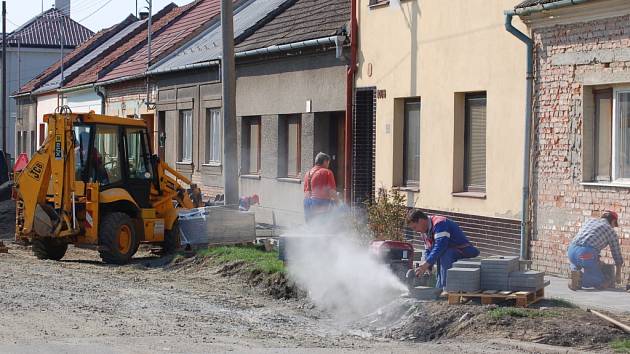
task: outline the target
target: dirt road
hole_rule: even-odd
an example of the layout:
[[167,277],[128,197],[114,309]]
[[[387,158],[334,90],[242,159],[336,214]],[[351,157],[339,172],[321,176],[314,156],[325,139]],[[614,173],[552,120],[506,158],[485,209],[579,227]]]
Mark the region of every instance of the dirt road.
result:
[[220,352],[340,353],[347,352],[376,353],[459,352],[464,353],[549,352],[567,352],[559,348],[505,341],[409,343],[375,338],[364,332],[356,332],[349,328],[338,328],[330,318],[314,309],[304,300],[275,300],[233,278],[218,276],[216,268],[207,267],[191,272],[184,268],[166,267],[163,259],[148,257],[126,266],[108,266],[101,263],[96,252],[71,248],[62,262],[38,261],[28,250],[11,245],[10,253],[0,255],[0,352],[30,353],[59,352],[77,353]]

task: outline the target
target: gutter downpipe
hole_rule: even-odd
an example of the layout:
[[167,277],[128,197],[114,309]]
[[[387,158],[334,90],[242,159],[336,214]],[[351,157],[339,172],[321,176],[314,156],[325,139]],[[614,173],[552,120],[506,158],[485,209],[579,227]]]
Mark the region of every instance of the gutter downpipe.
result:
[[533,93],[533,43],[532,39],[514,27],[512,23],[513,13],[506,13],[505,18],[505,29],[527,45],[527,63],[526,86],[526,92],[525,133],[524,154],[523,163],[523,185],[521,211],[522,209],[521,222],[520,247],[520,258],[524,260],[528,259],[528,237],[529,233],[528,224],[529,214],[530,186],[530,163],[531,137]]
[[103,86],[95,86],[94,88],[97,95],[100,97],[101,101],[101,109],[100,114],[104,115],[105,114],[106,106],[106,101],[105,90]]
[[549,4],[538,4],[540,5],[505,12],[505,30],[510,33],[526,44],[527,48],[526,100],[524,157],[523,162],[523,179],[521,228],[520,243],[520,258],[525,261],[529,256],[528,248],[529,244],[529,227],[528,223],[530,212],[529,208],[530,196],[531,154],[531,140],[533,108],[533,66],[534,68],[533,54],[534,44],[531,38],[514,27],[512,23],[513,16],[525,16],[541,12],[584,3],[590,0],[563,0]]
[[352,201],[352,154],[352,149],[353,105],[353,99],[355,76],[357,61],[357,38],[358,34],[357,11],[357,0],[351,0],[351,22],[350,36],[351,56],[347,71],[346,84],[346,110],[344,126],[345,129],[344,165],[344,198],[347,204],[351,205]]

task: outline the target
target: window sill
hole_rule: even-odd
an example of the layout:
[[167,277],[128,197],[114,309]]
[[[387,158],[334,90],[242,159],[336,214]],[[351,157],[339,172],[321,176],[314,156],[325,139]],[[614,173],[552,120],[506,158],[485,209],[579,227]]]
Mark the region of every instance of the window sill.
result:
[[188,166],[192,166],[194,164],[191,162],[176,162],[176,165]]
[[298,178],[284,177],[280,177],[276,179],[278,180],[276,181],[282,182],[298,184],[302,184],[302,180]]
[[486,193],[480,192],[456,192],[451,194],[454,197],[467,198],[480,199],[486,199]]
[[610,182],[583,182],[579,184],[583,186],[598,187],[604,187],[623,188],[630,188],[630,183]]
[[412,187],[400,186],[396,186],[398,187],[393,187],[393,189],[403,192],[411,192],[418,193],[420,192],[420,188],[418,187]]
[[222,167],[222,163],[218,162],[213,162],[209,163],[206,163],[202,164],[202,166],[207,167]]
[[[388,0],[381,0],[369,6],[370,9],[376,8],[387,7],[390,5],[390,1]],[[405,1],[406,0],[401,0],[401,3]]]
[[386,1],[380,1],[373,4],[369,5],[369,8],[372,9],[378,8],[385,7],[389,6],[389,0],[384,0]]
[[248,174],[246,175],[241,175],[240,177],[243,179],[260,180],[261,180],[261,176],[260,175],[256,175]]

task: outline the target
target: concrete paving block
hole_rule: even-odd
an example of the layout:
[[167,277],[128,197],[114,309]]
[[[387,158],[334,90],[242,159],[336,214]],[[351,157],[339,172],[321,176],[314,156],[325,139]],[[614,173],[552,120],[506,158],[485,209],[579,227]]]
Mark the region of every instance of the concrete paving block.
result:
[[431,287],[418,286],[410,289],[410,296],[416,299],[421,300],[437,300],[442,291],[443,290],[439,288]]
[[461,260],[454,263],[453,262],[453,267],[456,268],[481,268],[481,262],[479,261],[471,261],[467,260],[465,261]]

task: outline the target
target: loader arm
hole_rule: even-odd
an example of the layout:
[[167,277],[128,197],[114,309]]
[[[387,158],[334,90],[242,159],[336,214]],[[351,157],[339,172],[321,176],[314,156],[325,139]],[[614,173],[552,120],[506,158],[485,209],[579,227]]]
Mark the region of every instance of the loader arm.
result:
[[190,209],[201,206],[194,203],[188,194],[185,188],[181,185],[179,181],[190,186],[194,193],[198,191],[198,187],[189,179],[171,167],[166,163],[160,160],[158,164],[157,170],[160,189],[164,194],[165,196],[169,196],[164,200],[175,200],[178,202],[179,206],[185,209]]
[[[39,236],[67,236],[76,232],[71,226],[70,218],[72,211],[72,188],[74,181],[74,140],[72,130],[72,118],[66,115],[56,114],[46,116],[49,126],[49,133],[41,148],[34,155],[24,170],[17,176],[14,187],[17,195],[17,222],[16,239],[30,234],[35,230]],[[49,191],[51,195],[53,203],[49,206],[47,197]],[[44,225],[34,225],[43,221]]]

